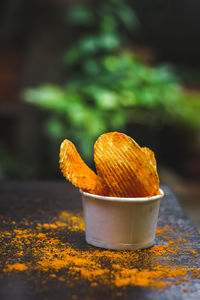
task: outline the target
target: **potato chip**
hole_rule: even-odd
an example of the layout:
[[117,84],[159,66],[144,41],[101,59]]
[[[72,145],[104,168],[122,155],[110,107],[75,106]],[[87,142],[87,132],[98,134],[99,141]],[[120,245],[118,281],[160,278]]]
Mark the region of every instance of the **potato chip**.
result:
[[77,151],[73,143],[66,139],[62,142],[62,143],[60,147],[60,158],[59,162],[60,164],[60,168],[64,177],[77,187],[82,189],[82,190],[87,192],[94,193],[96,182],[97,177],[95,173],[85,164]]
[[151,165],[152,163],[152,167],[154,167],[157,171],[157,166],[155,156],[153,151],[146,147],[143,147],[142,150],[145,154],[146,158]]
[[97,175],[97,178],[96,185],[94,193],[97,195],[108,196],[110,195],[110,190],[108,186],[106,184],[103,177],[99,172]]
[[94,158],[98,175],[102,177],[104,181],[110,190],[110,196],[121,197],[143,197],[156,195],[159,191],[159,182],[154,155],[152,151],[147,148],[142,149],[132,138],[124,134],[116,132],[109,133],[106,133],[99,137],[94,146]]

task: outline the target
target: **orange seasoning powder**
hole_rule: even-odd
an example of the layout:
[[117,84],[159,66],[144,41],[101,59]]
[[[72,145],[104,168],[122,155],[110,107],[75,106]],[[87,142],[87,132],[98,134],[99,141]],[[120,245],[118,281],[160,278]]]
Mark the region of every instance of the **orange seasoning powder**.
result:
[[[2,231],[0,234],[0,240],[1,244],[0,255],[6,258],[4,265],[0,265],[4,272],[29,272],[36,271],[39,276],[44,273],[52,279],[62,281],[71,286],[75,284],[77,279],[89,282],[91,286],[102,285],[119,288],[133,285],[136,286],[162,289],[173,284],[180,285],[193,278],[200,278],[200,270],[194,267],[186,266],[174,268],[173,263],[173,258],[181,254],[184,248],[183,244],[188,242],[184,239],[170,240],[167,238],[169,231],[173,236],[173,230],[168,226],[157,229],[157,233],[162,239],[162,245],[158,245],[149,249],[130,251],[115,251],[98,249],[90,246],[83,242],[79,243],[79,239],[84,240],[84,222],[81,214],[75,214],[69,211],[63,211],[53,222],[35,225],[27,223],[23,224],[23,229],[17,227],[15,222],[12,223],[13,229],[9,231]],[[186,246],[184,255],[188,255],[188,263],[194,263],[197,251],[189,251]],[[28,262],[24,258],[31,252],[31,258]],[[79,237],[75,242],[73,236],[75,231]]]

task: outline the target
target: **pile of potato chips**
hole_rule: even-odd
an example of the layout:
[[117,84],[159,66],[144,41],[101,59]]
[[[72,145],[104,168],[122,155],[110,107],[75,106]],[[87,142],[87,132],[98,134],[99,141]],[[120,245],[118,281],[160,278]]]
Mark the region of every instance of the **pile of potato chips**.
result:
[[150,197],[159,194],[159,180],[154,153],[146,147],[142,148],[130,137],[122,133],[116,132],[110,132],[100,136],[95,143],[94,148],[94,159],[96,167],[97,175],[84,163],[72,142],[66,139],[62,143],[60,149],[60,168],[63,174],[72,184],[86,192],[103,196],[122,197]]

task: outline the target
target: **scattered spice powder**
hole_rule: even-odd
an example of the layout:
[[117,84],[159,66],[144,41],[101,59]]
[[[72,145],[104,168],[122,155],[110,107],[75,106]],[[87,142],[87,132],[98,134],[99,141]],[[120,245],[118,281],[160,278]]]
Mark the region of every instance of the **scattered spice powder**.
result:
[[[59,216],[50,223],[31,225],[26,221],[21,228],[17,228],[17,224],[13,223],[14,227],[9,231],[1,231],[0,236],[1,247],[0,253],[5,262],[2,268],[4,272],[22,271],[29,273],[37,271],[38,276],[45,273],[50,279],[62,281],[71,286],[79,280],[87,280],[92,286],[103,285],[115,287],[137,286],[162,289],[173,284],[179,285],[193,278],[200,278],[200,270],[189,265],[174,268],[174,260],[183,254],[183,243],[185,244],[187,240],[180,238],[176,240],[167,239],[167,234],[172,235],[173,231],[169,226],[157,229],[158,236],[162,238],[163,244],[155,246],[149,249],[130,251],[116,251],[99,249],[90,246],[83,242],[84,238],[84,222],[81,214],[75,214],[69,211],[63,211]],[[188,255],[188,264],[193,261],[198,251],[188,251],[186,246],[184,255]],[[79,234],[75,240],[72,234]],[[29,254],[29,260],[27,260],[27,254]]]
[[190,253],[195,255],[199,252],[193,250],[191,251],[190,252]]
[[172,229],[167,225],[165,226],[164,226],[161,228],[157,227],[156,232],[157,235],[162,236],[163,236],[164,233],[166,233]]
[[4,270],[3,270],[4,272],[17,271],[24,271],[28,269],[26,265],[23,263],[17,263],[13,264],[8,264]]

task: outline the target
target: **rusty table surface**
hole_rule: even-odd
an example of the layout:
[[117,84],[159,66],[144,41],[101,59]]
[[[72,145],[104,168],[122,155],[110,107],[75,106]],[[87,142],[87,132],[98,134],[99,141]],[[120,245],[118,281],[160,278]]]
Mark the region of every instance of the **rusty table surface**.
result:
[[[161,186],[165,193],[165,197],[161,202],[158,225],[158,233],[156,237],[155,246],[163,246],[172,240],[178,251],[171,251],[169,256],[166,250],[159,258],[159,264],[171,263],[173,269],[183,268],[195,270],[195,277],[189,270],[185,279],[180,282],[168,279],[170,284],[161,289],[150,286],[144,286],[133,283],[122,286],[114,286],[112,279],[108,277],[106,283],[101,281],[97,283],[80,275],[75,277],[69,276],[67,267],[56,270],[52,273],[50,269],[42,272],[34,264],[30,252],[34,245],[30,238],[30,245],[22,243],[22,251],[16,248],[18,244],[13,244],[19,232],[30,232],[36,230],[38,234],[50,234],[59,241],[66,242],[66,249],[69,245],[77,251],[89,251],[93,253],[108,253],[114,257],[118,251],[108,252],[85,244],[84,230],[71,230],[68,235],[70,228],[69,224],[58,229],[54,226],[55,220],[64,212],[70,212],[77,218],[81,216],[82,206],[79,191],[70,184],[62,181],[45,182],[32,182],[0,181],[0,226],[1,230],[0,287],[0,300],[17,299],[23,300],[28,299],[109,299],[136,299],[140,300],[147,299],[171,299],[175,300],[186,299],[200,299],[200,250],[199,235],[189,219],[185,214],[172,191],[166,186]],[[154,268],[155,261],[151,249],[138,251],[140,258],[130,267],[141,271]],[[8,267],[19,263],[28,267],[23,270],[17,270]],[[131,257],[131,252],[124,251],[124,257]],[[109,273],[110,264],[106,267]],[[148,260],[142,259],[148,256]]]

